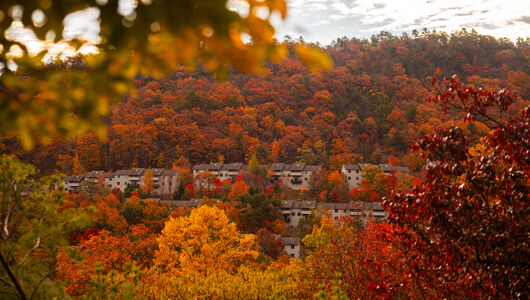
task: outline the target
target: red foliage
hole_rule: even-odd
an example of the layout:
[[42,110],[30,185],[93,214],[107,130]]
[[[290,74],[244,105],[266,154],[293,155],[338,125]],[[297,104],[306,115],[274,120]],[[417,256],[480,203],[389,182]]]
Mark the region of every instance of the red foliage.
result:
[[81,237],[81,241],[84,241],[89,239],[93,236],[97,236],[99,233],[99,231],[98,230],[94,228],[89,228],[91,229],[86,230],[84,234]]
[[467,122],[482,119],[495,129],[484,139],[485,148],[480,151],[470,151],[470,143],[459,127],[441,130],[433,135],[427,135],[414,144],[413,149],[424,151],[424,156],[429,160],[425,181],[415,185],[409,193],[397,193],[383,202],[389,212],[389,221],[397,225],[396,233],[400,238],[399,242],[409,255],[409,263],[414,265],[414,275],[430,287],[434,297],[491,298],[519,298],[527,292],[528,272],[530,261],[528,239],[530,210],[528,203],[530,192],[530,107],[524,109],[521,118],[502,122],[500,115],[517,99],[510,92],[503,90],[493,92],[467,87],[454,79],[443,79],[436,87],[439,93],[429,99],[443,104],[444,108],[465,112]]

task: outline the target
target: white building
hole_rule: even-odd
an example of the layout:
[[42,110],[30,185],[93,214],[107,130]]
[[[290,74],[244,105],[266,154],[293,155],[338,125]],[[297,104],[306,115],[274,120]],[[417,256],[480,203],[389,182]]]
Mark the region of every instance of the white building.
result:
[[284,250],[286,254],[294,258],[299,259],[301,255],[301,240],[300,238],[292,237],[283,237],[280,239],[284,245]]
[[[279,181],[286,186],[294,190],[299,190],[303,187],[308,188],[310,178],[313,172],[317,172],[321,170],[321,166],[307,165],[300,163],[294,164],[274,163],[270,165],[263,165],[259,167],[267,169],[269,174],[271,183]],[[232,163],[228,164],[214,163],[208,164],[199,164],[192,167],[194,177],[195,176],[201,173],[208,171],[221,180],[231,179],[232,183],[242,171],[248,171],[249,166],[241,163]]]
[[306,201],[284,200],[283,199],[281,211],[283,220],[291,227],[298,227],[298,225],[300,220],[308,217],[312,211],[320,209],[326,210],[329,214],[330,218],[338,222],[344,217],[361,220],[365,225],[371,217],[378,222],[386,220],[388,216],[386,212],[380,203],[374,202],[371,203],[355,201],[348,203],[321,203],[314,201]]
[[173,194],[178,188],[179,172],[174,170],[163,170],[159,175],[157,192],[159,195],[168,194]]
[[[97,181],[102,174],[104,179],[104,184],[114,190],[118,188],[122,191],[129,185],[131,185],[136,188],[141,186],[143,183],[143,177],[148,169],[140,168],[136,168],[129,170],[119,170],[115,172],[91,171],[86,174],[66,176],[63,181],[63,185],[67,191],[76,191],[81,181],[86,180],[90,180]],[[173,194],[178,187],[178,178],[179,172],[177,171],[156,168],[151,170],[153,177],[153,182],[155,190],[159,195],[164,194]]]
[[342,165],[341,169],[341,173],[348,184],[349,189],[356,188],[360,188],[361,184],[363,178],[362,173],[365,167],[372,166],[376,166],[380,168],[386,175],[390,176],[399,172],[404,173],[409,173],[409,169],[407,167],[393,166],[389,164],[385,164],[373,165],[369,163],[361,163],[357,164],[347,165]]
[[70,192],[71,191],[76,191],[79,186],[79,185],[84,178],[85,176],[82,174],[78,174],[74,175],[66,176],[63,180],[63,185],[66,191]]
[[342,165],[341,172],[341,173],[347,182],[350,189],[354,188],[358,188],[361,184],[362,176],[362,171],[359,165],[355,164],[356,165]]

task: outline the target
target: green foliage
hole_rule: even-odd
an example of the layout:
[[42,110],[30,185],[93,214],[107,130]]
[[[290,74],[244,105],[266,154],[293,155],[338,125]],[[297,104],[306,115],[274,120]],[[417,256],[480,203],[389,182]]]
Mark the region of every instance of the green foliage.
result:
[[262,145],[258,145],[254,150],[254,153],[253,153],[258,161],[259,162],[263,164],[264,163],[267,161],[270,154],[270,152],[268,148],[266,146]]
[[246,205],[241,212],[240,219],[242,224],[241,226],[243,231],[250,233],[256,233],[261,228],[263,228],[266,221],[273,221],[278,219],[278,213],[281,205],[279,201],[269,198],[266,194],[260,193],[250,194],[246,193],[237,197],[235,201],[241,202]]
[[127,199],[131,197],[132,195],[132,193],[135,189],[133,185],[132,184],[128,184],[123,192],[123,195],[125,199]]
[[406,107],[405,110],[406,114],[406,118],[408,122],[413,122],[418,112],[417,106],[413,103],[409,103]]
[[146,298],[140,294],[142,286],[141,282],[142,272],[139,267],[131,263],[126,263],[123,272],[117,272],[113,270],[105,275],[101,273],[101,268],[96,267],[97,275],[91,279],[91,283],[92,289],[90,293],[87,293],[81,296],[80,299],[92,300],[107,299],[135,299],[142,300]]
[[253,153],[249,164],[249,169],[250,173],[257,176],[260,172],[260,168],[258,163],[257,158],[255,153]]
[[350,299],[347,294],[343,291],[348,287],[345,287],[343,282],[341,280],[341,274],[337,272],[336,276],[334,284],[335,284],[331,289],[330,293],[326,292],[326,286],[321,284],[320,288],[320,292],[314,295],[312,299],[319,300],[323,300],[327,299],[336,300],[346,300]]
[[74,209],[60,210],[65,193],[62,188],[60,177],[47,177],[36,181],[31,178],[35,173],[35,167],[21,163],[13,157],[0,156],[0,184],[2,232],[0,243],[0,257],[3,266],[0,270],[0,291],[6,297],[14,297],[25,298],[34,297],[43,299],[55,297],[62,298],[66,297],[59,282],[49,280],[56,271],[55,259],[58,247],[67,245],[67,235],[81,228],[87,228],[91,223],[91,219],[79,210]]
[[122,206],[120,210],[120,212],[125,219],[129,225],[135,225],[141,223],[141,222],[143,218],[143,209],[145,205],[144,201],[126,201]]

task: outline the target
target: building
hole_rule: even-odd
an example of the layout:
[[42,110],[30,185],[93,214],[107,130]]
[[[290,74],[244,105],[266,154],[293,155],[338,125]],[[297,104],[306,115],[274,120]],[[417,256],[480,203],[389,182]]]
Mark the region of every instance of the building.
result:
[[72,191],[76,191],[78,188],[81,182],[84,179],[85,175],[81,174],[78,174],[74,175],[67,176],[63,179],[63,183],[65,190],[69,192]]
[[362,175],[362,170],[359,165],[355,164],[353,165],[342,165],[341,172],[341,173],[347,182],[350,189],[359,187],[361,185]]
[[[104,179],[104,184],[114,190],[118,188],[123,191],[128,185],[132,185],[134,187],[140,187],[143,183],[143,177],[148,169],[140,168],[135,168],[130,170],[119,170],[115,172],[92,171],[85,174],[66,176],[63,181],[64,188],[68,191],[76,191],[81,181],[86,180],[97,181],[102,174]],[[177,171],[156,168],[151,170],[153,177],[154,190],[160,195],[165,194],[173,194],[178,187],[178,180],[179,172]]]
[[306,218],[311,213],[311,209],[317,206],[317,201],[304,201],[286,200],[282,200],[282,204],[281,211],[283,220],[291,227],[297,227],[300,219]]
[[135,168],[127,171],[127,173],[129,182],[134,187],[140,187],[143,182],[143,176],[146,170],[147,169],[141,168]]
[[103,172],[105,171],[91,171],[86,174],[83,180],[91,180],[95,182],[97,182],[100,175],[105,173]]
[[383,172],[385,174],[390,176],[398,172],[405,173],[409,173],[409,169],[406,167],[397,166],[393,166],[389,164],[385,164],[373,165],[369,163],[358,163],[360,164],[342,165],[341,169],[341,173],[348,184],[349,189],[355,188],[359,188],[361,184],[363,176],[362,177],[362,172],[365,167],[372,166],[376,166],[380,168]]
[[[291,164],[279,163],[274,163],[270,165],[262,165],[259,167],[267,169],[270,177],[270,182],[273,183],[279,181],[286,186],[294,190],[299,190],[304,187],[308,188],[310,178],[313,172],[317,172],[321,170],[321,166],[310,165],[306,165],[302,163]],[[238,175],[239,177],[241,171],[248,171],[249,166],[242,163],[232,163],[228,164],[214,163],[208,164],[201,164],[193,166],[192,171],[194,176],[198,175],[204,172],[208,171],[221,180],[230,179],[233,183]]]
[[294,258],[299,259],[301,255],[301,240],[300,238],[292,237],[282,237],[280,239],[284,245],[284,250],[286,254]]
[[228,164],[223,164],[223,165],[220,170],[218,178],[222,180],[230,179],[233,183],[237,177],[238,176],[240,171],[243,170],[243,163],[232,163]]
[[371,217],[378,222],[386,220],[388,216],[386,212],[380,203],[374,202],[371,203],[355,201],[348,203],[321,203],[314,201],[305,201],[283,200],[282,203],[281,212],[283,220],[291,227],[298,227],[299,221],[302,219],[306,218],[315,210],[319,210],[327,211],[331,219],[337,222],[346,217],[361,220],[365,225]]
[[379,166],[384,173],[388,175],[399,172],[405,173],[409,173],[409,169],[407,167],[393,166],[389,164],[379,164]]
[[[116,180],[114,179],[117,179],[116,173],[110,172],[105,172],[104,175],[104,182],[106,186],[112,187],[116,186]],[[115,189],[114,187],[113,189]]]
[[179,172],[174,170],[163,170],[159,175],[157,192],[159,195],[166,194],[173,194],[178,188]]

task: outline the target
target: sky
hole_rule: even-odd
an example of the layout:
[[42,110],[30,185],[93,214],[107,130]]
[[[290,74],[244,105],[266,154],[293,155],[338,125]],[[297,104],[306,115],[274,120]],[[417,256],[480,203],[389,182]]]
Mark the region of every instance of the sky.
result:
[[325,45],[336,39],[344,36],[349,37],[367,38],[382,31],[387,31],[398,36],[405,32],[409,34],[415,29],[421,32],[423,28],[449,32],[463,28],[473,28],[481,34],[491,35],[497,37],[506,37],[514,41],[519,37],[525,38],[530,36],[530,0],[523,1],[515,0],[460,0],[456,1],[436,0],[421,1],[417,0],[288,0],[288,16],[286,21],[282,23],[277,23],[278,36],[282,37],[287,34],[294,38],[302,35],[306,41],[317,42]]
[[[462,28],[473,29],[482,34],[508,38],[515,42],[519,36],[525,38],[530,37],[530,0],[460,0],[456,1],[436,0],[286,0],[288,4],[288,15],[286,19],[273,18],[272,22],[277,30],[276,37],[281,40],[286,34],[296,39],[301,35],[307,42],[318,42],[322,45],[327,45],[337,38],[348,37],[367,38],[382,31],[387,31],[395,35],[400,35],[405,32],[409,34],[414,30],[422,31],[424,29],[451,32]],[[94,42],[98,41],[99,26],[97,22],[99,10],[92,8],[68,16],[66,21],[65,37],[70,38],[77,37]],[[45,44],[37,40],[31,31],[23,28],[20,24],[11,26],[6,33],[27,44],[31,54],[36,54],[46,47],[50,50],[49,56],[53,57],[58,53],[71,56],[66,44]],[[134,0],[120,0],[120,14],[125,15],[134,9]],[[241,6],[242,0],[229,0],[229,6],[244,15],[245,8]],[[86,43],[81,50],[85,53],[95,51],[94,47]]]

